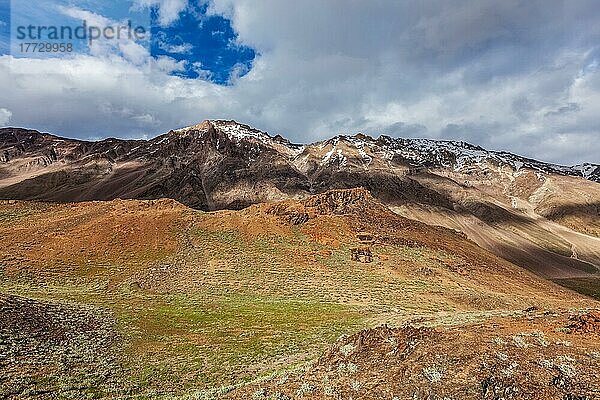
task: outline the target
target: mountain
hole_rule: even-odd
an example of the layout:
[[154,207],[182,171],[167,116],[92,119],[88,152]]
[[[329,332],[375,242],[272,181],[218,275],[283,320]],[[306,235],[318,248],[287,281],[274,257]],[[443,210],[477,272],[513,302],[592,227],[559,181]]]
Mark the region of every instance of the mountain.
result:
[[[207,213],[188,208],[172,200],[121,200],[59,204],[0,200],[0,399],[94,398],[99,399],[312,399],[339,398],[372,399],[415,398],[498,399],[504,393],[518,393],[529,399],[593,399],[598,392],[597,366],[600,355],[600,319],[588,310],[600,306],[598,302],[549,282],[488,252],[451,229],[431,226],[397,215],[363,189],[334,190],[304,198],[259,204],[237,211],[225,210]],[[383,323],[402,328],[380,327]]]
[[2,198],[63,201],[104,200],[119,198],[147,198],[170,197],[192,207],[206,210],[243,207],[261,201],[303,196],[334,188],[364,186],[395,202],[409,200],[450,205],[446,199],[422,186],[411,177],[441,172],[459,177],[467,185],[471,179],[498,175],[515,178],[534,173],[540,182],[547,176],[581,176],[593,181],[600,181],[600,166],[591,164],[568,167],[539,162],[504,152],[489,151],[463,142],[439,141],[423,139],[395,139],[384,135],[375,140],[367,135],[341,136],[308,145],[294,145],[280,136],[272,137],[265,133],[234,121],[206,121],[201,124],[173,131],[149,141],[108,139],[96,142],[65,139],[31,130],[8,128],[0,130],[0,194]]
[[501,399],[594,399],[600,391],[597,375],[600,352],[600,251],[599,184],[578,175],[578,171],[453,142],[344,136],[301,146],[231,121],[207,121],[145,141],[107,139],[98,143],[72,140],[28,130],[4,129],[0,136],[0,198],[0,239],[0,399],[100,398],[163,399]]
[[93,200],[170,198],[200,210],[241,209],[252,204],[289,199],[300,199],[330,190],[363,187],[398,214],[430,224],[443,226],[462,232],[477,244],[509,261],[549,278],[570,281],[596,276],[600,263],[600,166],[591,163],[569,167],[540,162],[504,152],[489,151],[467,143],[421,139],[400,139],[383,136],[375,138],[362,134],[351,136],[340,135],[324,141],[303,145],[294,144],[279,136],[273,136],[237,122],[216,120],[172,131],[151,140],[126,140],[110,139],[94,142],[66,139],[30,130],[9,128],[0,130],[0,198],[65,202]]

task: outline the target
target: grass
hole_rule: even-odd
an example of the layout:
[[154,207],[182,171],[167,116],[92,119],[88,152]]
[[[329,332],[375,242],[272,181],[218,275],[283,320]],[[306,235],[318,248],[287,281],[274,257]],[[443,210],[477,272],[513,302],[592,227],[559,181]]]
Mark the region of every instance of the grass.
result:
[[38,204],[40,205],[31,206],[27,208],[18,208],[7,206],[0,206],[0,225],[5,225],[9,226],[22,220],[26,218],[34,215],[44,210],[44,205]]
[[[404,246],[388,246],[376,249],[376,254],[386,255],[387,259],[377,260],[371,264],[363,264],[349,261],[350,244],[332,248],[311,240],[296,228],[292,235],[284,237],[266,234],[249,239],[234,231],[212,231],[196,229],[190,233],[195,247],[190,254],[181,256],[195,264],[200,260],[218,260],[217,266],[204,272],[204,288],[209,292],[224,290],[248,296],[256,295],[273,296],[288,299],[301,299],[314,302],[360,305],[374,310],[388,307],[411,309],[420,305],[405,300],[419,293],[444,292],[445,286],[439,282],[418,277],[394,274],[389,271],[416,270],[421,266],[437,268],[443,265],[437,260],[453,257],[421,248],[412,248]],[[88,282],[111,276],[114,282],[115,274],[126,275],[136,260],[128,260],[122,264],[92,264],[83,266],[71,272],[69,277],[61,277],[62,282],[69,281],[73,283]],[[148,259],[165,259],[165,254],[150,256],[137,254],[139,264],[148,264]],[[46,266],[45,271],[64,270],[65,266]],[[446,307],[440,304],[433,304],[432,307]],[[206,268],[198,264],[199,269]]]
[[[132,260],[120,265],[91,265],[87,268],[75,269],[65,279],[53,274],[36,277],[0,276],[0,292],[40,299],[47,299],[92,305],[109,311],[114,315],[125,344],[120,363],[125,370],[123,386],[136,393],[153,390],[159,393],[179,393],[248,381],[260,375],[295,367],[318,354],[342,334],[349,334],[366,326],[370,317],[392,306],[400,305],[407,310],[418,305],[402,301],[408,296],[429,290],[434,284],[420,280],[390,279],[381,271],[397,262],[421,263],[429,259],[425,250],[400,247],[385,250],[390,260],[366,265],[348,261],[349,246],[342,246],[324,255],[318,252],[327,248],[311,240],[299,231],[286,238],[266,234],[249,240],[237,232],[194,230],[192,237],[196,245],[187,260],[222,260],[227,270],[208,272],[203,290],[189,289],[180,293],[160,293],[150,292],[121,283],[111,289],[110,276],[120,270],[119,275],[134,271],[147,264],[147,254],[139,254],[139,265],[131,269]],[[305,257],[314,258],[315,263],[308,263]]]
[[108,293],[99,285],[77,286],[42,285],[38,287],[19,285],[8,285],[4,281],[0,291],[40,299],[65,300],[80,304],[88,304],[109,310],[115,315],[118,328],[126,343],[121,363],[127,372],[127,380],[123,386],[139,389],[154,389],[166,393],[176,393],[183,390],[205,388],[225,384],[229,385],[253,379],[256,375],[293,367],[316,354],[343,333],[350,333],[364,326],[364,316],[357,310],[340,305],[308,300],[298,301],[271,296],[256,296],[213,292],[208,295],[129,293]]
[[[338,337],[362,329],[382,315],[404,315],[453,310],[455,305],[447,294],[465,294],[462,288],[440,277],[453,273],[451,267],[465,264],[459,257],[436,250],[398,245],[374,247],[375,261],[368,264],[350,261],[350,249],[358,244],[349,241],[338,246],[325,245],[313,239],[299,227],[291,227],[288,235],[277,235],[265,231],[251,236],[235,230],[214,230],[199,227],[205,218],[217,218],[209,214],[198,214],[195,228],[170,232],[170,236],[185,237],[173,253],[157,248],[141,248],[130,254],[119,254],[113,249],[82,263],[67,250],[63,254],[68,263],[61,258],[47,261],[43,268],[33,267],[26,274],[4,273],[0,262],[0,292],[38,299],[44,299],[88,305],[107,311],[115,317],[116,328],[123,339],[118,361],[123,369],[120,384],[126,393],[175,394],[239,384],[273,372],[297,367],[317,355]],[[170,275],[150,272],[163,264],[174,268],[175,279]],[[428,277],[418,273],[420,268],[431,269],[432,275]],[[110,389],[97,388],[99,393],[108,393]]]
[[[151,306],[144,300],[144,310],[121,310],[120,314],[126,325],[134,329],[131,351],[133,357],[150,347],[156,350],[142,357],[143,364],[165,366],[168,373],[167,382],[175,377],[178,382],[185,382],[185,386],[196,387],[204,385],[229,384],[252,377],[247,368],[261,363],[260,372],[265,373],[277,366],[279,359],[300,352],[318,348],[341,334],[357,328],[360,324],[360,313],[336,305],[310,302],[301,302],[275,298],[239,295],[205,298],[178,295],[159,299]],[[191,379],[186,377],[191,371],[200,371]],[[158,379],[152,370],[152,379]],[[267,367],[271,361],[274,367]]]

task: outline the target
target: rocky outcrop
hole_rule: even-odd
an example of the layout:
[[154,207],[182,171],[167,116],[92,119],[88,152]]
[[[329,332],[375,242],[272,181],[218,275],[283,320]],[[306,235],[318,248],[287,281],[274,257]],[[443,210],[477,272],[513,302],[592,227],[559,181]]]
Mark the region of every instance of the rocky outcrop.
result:
[[302,209],[297,207],[292,207],[285,203],[277,203],[267,207],[266,212],[268,214],[278,216],[282,220],[288,224],[295,225],[300,225],[305,223],[310,219],[309,214]]
[[254,384],[233,392],[229,399],[248,399],[259,384],[265,397],[292,398],[301,390],[304,399],[324,399],[323,393],[330,393],[333,398],[376,399],[441,399],[446,398],[470,400],[499,399],[595,399],[600,390],[597,374],[597,353],[593,341],[581,342],[579,346],[589,346],[585,350],[577,349],[577,345],[566,347],[558,339],[566,334],[554,332],[551,317],[540,315],[536,316],[535,332],[514,334],[532,325],[519,322],[515,316],[449,328],[418,328],[408,324],[398,328],[391,328],[385,325],[359,332],[350,336],[343,336],[318,360],[305,370],[287,375],[285,381],[275,379]]

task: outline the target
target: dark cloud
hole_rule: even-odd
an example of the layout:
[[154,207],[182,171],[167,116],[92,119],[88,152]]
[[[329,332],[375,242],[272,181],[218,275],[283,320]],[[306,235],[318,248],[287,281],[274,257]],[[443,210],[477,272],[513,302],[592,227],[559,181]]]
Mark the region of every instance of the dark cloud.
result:
[[381,129],[382,132],[395,137],[425,137],[429,134],[426,126],[419,124],[407,124],[403,122],[397,122]]
[[576,112],[581,110],[581,108],[579,104],[575,103],[568,103],[567,105],[560,107],[556,110],[547,112],[548,113],[544,114],[546,117],[551,116],[559,116],[567,113],[571,113]]

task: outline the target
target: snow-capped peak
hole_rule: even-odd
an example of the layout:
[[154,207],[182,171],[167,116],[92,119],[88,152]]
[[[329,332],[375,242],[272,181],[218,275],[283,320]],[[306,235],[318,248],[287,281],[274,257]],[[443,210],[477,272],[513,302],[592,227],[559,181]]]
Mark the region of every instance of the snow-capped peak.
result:
[[[564,175],[579,176],[596,181],[600,180],[600,166],[593,164],[584,164],[572,167],[542,162],[519,156],[507,152],[493,151],[461,141],[454,141],[417,138],[413,139],[395,138],[383,135],[376,139],[366,135],[359,134],[354,136],[346,135],[339,135],[325,141],[312,144],[322,150],[329,148],[320,161],[321,166],[331,165],[335,161],[341,161],[335,165],[347,166],[347,157],[356,157],[362,159],[364,165],[368,165],[376,158],[390,161],[394,160],[415,167],[438,168],[450,168],[458,172],[469,169],[475,165],[485,170],[491,166],[511,168],[514,173],[518,173],[521,169],[526,168],[542,173],[546,172]],[[356,149],[357,155],[345,154],[347,147],[339,145],[342,143]]]
[[211,120],[210,122],[215,128],[224,133],[233,141],[238,142],[244,139],[256,139],[262,142],[269,142],[273,139],[266,133],[261,131],[250,127],[250,126],[242,124],[232,120]]
[[600,166],[595,164],[583,164],[571,167],[542,162],[519,156],[508,152],[487,150],[463,141],[438,140],[423,138],[398,138],[382,135],[376,139],[364,134],[341,134],[326,140],[306,145],[295,145],[278,135],[273,137],[262,131],[232,120],[207,120],[199,124],[179,129],[173,132],[184,134],[193,131],[206,132],[212,128],[224,135],[234,144],[250,143],[255,152],[261,152],[264,145],[295,160],[304,153],[303,161],[313,149],[318,149],[319,157],[318,163],[325,167],[335,165],[339,168],[351,168],[354,164],[367,168],[379,159],[386,164],[396,162],[418,168],[450,168],[457,172],[468,171],[473,167],[484,169],[509,167],[514,173],[518,173],[523,169],[529,169],[540,173],[544,172],[583,177],[595,181],[600,181]]

